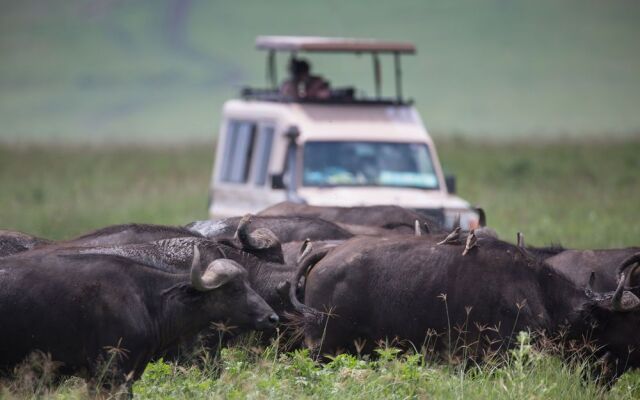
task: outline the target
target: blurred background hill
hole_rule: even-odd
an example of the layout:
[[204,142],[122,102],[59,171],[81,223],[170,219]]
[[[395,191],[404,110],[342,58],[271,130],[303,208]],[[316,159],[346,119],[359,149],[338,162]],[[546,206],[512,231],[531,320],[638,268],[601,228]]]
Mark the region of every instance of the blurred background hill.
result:
[[[256,34],[350,36],[414,41],[419,54],[404,59],[404,92],[415,100],[431,132],[437,136],[452,134],[477,137],[582,136],[637,136],[640,131],[640,2],[616,0],[514,1],[465,0],[434,2],[401,0],[391,2],[349,1],[254,1],[228,2],[185,0],[47,0],[0,1],[0,140],[106,140],[210,140],[217,129],[220,105],[244,84],[265,85],[264,54],[253,49]],[[315,70],[337,84],[353,83],[371,94],[373,90],[370,57],[327,55],[311,58]],[[384,63],[386,89],[391,94],[392,72],[390,63]],[[280,78],[284,75],[284,59],[280,59]]]

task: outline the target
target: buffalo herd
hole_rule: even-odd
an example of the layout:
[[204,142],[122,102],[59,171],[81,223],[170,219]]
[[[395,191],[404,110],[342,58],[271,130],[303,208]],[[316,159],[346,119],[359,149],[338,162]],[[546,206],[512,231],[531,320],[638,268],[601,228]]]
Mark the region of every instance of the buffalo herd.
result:
[[341,352],[370,353],[384,339],[436,355],[472,354],[475,358],[509,349],[519,331],[529,331],[534,338],[561,338],[564,345],[586,342],[616,376],[640,365],[640,248],[596,250],[571,250],[557,246],[542,248],[526,246],[520,233],[515,244],[499,239],[491,228],[447,231],[425,215],[395,206],[339,208],[280,203],[255,215],[217,220],[196,221],[179,227],[141,224],[113,225],[70,240],[53,241],[18,232],[0,230],[0,374],[9,374],[32,352],[44,353],[60,365],[59,373],[95,380],[106,362],[110,362],[114,384],[131,383],[141,375],[149,361],[172,354],[220,324],[238,333],[261,329],[268,338],[279,327],[293,332],[294,345],[307,347],[319,356]]

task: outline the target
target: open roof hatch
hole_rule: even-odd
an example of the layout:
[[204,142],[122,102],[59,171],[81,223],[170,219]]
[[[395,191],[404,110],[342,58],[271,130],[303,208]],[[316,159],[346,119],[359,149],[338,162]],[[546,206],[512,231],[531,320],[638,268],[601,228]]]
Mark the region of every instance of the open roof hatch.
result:
[[411,43],[407,42],[385,41],[372,39],[339,38],[300,36],[257,36],[256,41],[256,49],[268,51],[267,64],[267,77],[275,91],[278,87],[276,60],[276,51],[289,52],[294,54],[298,52],[352,53],[356,54],[371,53],[374,72],[374,80],[376,99],[381,100],[381,82],[382,78],[379,54],[392,54],[394,59],[396,98],[396,103],[403,103],[402,92],[402,75],[400,59],[400,55],[416,54],[416,47]]

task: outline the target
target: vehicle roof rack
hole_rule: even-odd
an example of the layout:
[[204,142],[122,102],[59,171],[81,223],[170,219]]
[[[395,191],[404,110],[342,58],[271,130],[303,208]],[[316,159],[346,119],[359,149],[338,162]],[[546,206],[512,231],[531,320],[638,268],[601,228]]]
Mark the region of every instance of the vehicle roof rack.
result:
[[324,99],[318,98],[298,98],[290,96],[284,96],[277,89],[267,88],[266,89],[260,88],[243,87],[240,93],[242,98],[247,100],[270,101],[268,102],[287,103],[322,104],[357,105],[391,105],[400,106],[413,104],[413,100],[407,100],[400,102],[393,98],[355,98],[352,96],[347,96],[333,95],[329,98]]
[[386,41],[374,39],[352,38],[340,38],[305,36],[257,36],[256,41],[256,49],[268,51],[267,64],[267,78],[270,82],[273,90],[278,88],[276,61],[276,52],[291,52],[294,57],[297,52],[352,53],[356,54],[371,53],[372,57],[376,99],[382,100],[381,87],[382,75],[379,54],[392,54],[394,59],[396,98],[395,102],[399,104],[405,103],[402,94],[402,73],[400,61],[400,55],[416,54],[416,48],[414,44],[407,42]]
[[374,39],[339,38],[323,37],[296,36],[258,36],[256,39],[256,48],[260,50],[312,52],[347,52],[360,53],[364,52],[373,53],[388,53],[415,54],[416,48],[412,43],[406,42],[385,41]]

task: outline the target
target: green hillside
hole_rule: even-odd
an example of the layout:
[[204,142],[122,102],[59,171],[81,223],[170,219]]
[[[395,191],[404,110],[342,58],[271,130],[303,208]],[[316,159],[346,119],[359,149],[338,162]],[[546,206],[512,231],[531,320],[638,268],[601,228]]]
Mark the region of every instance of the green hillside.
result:
[[[512,1],[467,0],[434,2],[405,0],[389,2],[351,1],[267,1],[215,2],[176,0],[126,2],[114,0],[25,0],[18,2],[0,1],[0,140],[75,138],[104,140],[157,138],[161,139],[208,138],[215,132],[221,103],[245,83],[262,84],[265,79],[263,55],[254,50],[253,41],[257,34],[331,35],[409,40],[418,44],[418,56],[405,59],[405,93],[414,98],[430,130],[437,135],[453,134],[502,136],[611,135],[626,136],[640,133],[640,23],[640,3],[632,0]],[[315,69],[337,84],[353,82],[371,94],[372,90],[370,59],[366,57],[328,55],[312,59]],[[386,63],[386,83],[391,85],[391,70]]]

